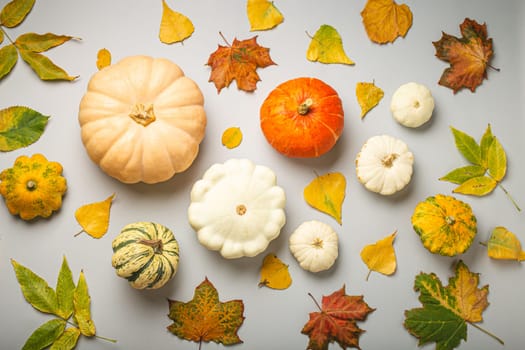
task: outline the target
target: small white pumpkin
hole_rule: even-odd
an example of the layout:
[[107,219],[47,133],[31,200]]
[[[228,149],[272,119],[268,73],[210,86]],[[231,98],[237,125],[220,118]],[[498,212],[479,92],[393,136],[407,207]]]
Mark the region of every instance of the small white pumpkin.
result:
[[338,235],[332,227],[320,221],[313,220],[305,222],[298,226],[289,239],[289,249],[300,265],[304,269],[311,272],[318,272],[326,270],[332,267],[338,256]]
[[191,191],[191,201],[188,211],[189,222],[197,234],[198,239],[201,244],[211,250],[219,251],[224,258],[252,257],[264,251],[272,240],[277,238],[286,221],[284,208],[286,201],[284,189],[276,185],[276,177],[273,171],[267,167],[255,164],[248,159],[231,159],[222,164],[214,164],[205,173],[202,178],[195,183]]
[[434,108],[434,99],[429,89],[425,86],[421,84],[413,82],[409,82],[400,86],[392,96],[390,108],[394,119],[399,123],[407,127],[415,128],[420,126],[427,122],[431,118]]
[[388,135],[380,135],[369,138],[365,143],[356,158],[356,171],[358,180],[369,190],[384,195],[391,195],[401,190],[410,182],[413,171],[414,156],[409,150],[407,144],[401,140]]

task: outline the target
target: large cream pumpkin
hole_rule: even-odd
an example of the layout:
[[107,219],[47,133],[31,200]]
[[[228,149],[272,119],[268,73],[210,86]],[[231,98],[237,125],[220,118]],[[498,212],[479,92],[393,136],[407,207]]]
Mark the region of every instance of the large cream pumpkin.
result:
[[175,174],[184,171],[192,164],[198,153],[200,144],[204,136],[206,124],[203,95],[195,82],[186,76],[178,65],[166,59],[146,56],[130,56],[95,73],[90,80],[85,94],[80,102],[79,113],[82,140],[90,158],[107,174],[125,183],[156,183],[168,180]]

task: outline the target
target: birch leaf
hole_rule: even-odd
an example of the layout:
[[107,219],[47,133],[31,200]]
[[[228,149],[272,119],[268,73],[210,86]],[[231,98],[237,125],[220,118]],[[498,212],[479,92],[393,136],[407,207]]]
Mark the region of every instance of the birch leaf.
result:
[[364,118],[366,114],[380,102],[384,95],[384,91],[373,83],[363,82],[358,82],[356,85],[356,96],[359,104],[361,108],[361,118]]
[[460,153],[464,156],[467,161],[474,165],[481,165],[481,148],[473,137],[460,130],[451,127],[452,132],[454,137],[456,147]]
[[110,211],[115,194],[113,194],[102,201],[88,204],[86,204],[78,208],[75,213],[75,217],[77,221],[83,229],[81,232],[85,232],[94,238],[100,238],[105,235],[109,227]]
[[488,149],[487,154],[487,163],[488,171],[491,177],[499,183],[504,177],[506,173],[507,165],[506,154],[501,144],[497,138],[493,136],[493,140]]
[[334,173],[327,173],[317,177],[304,188],[304,196],[305,200],[310,206],[335,218],[338,223],[342,225],[342,205],[345,197],[346,185],[346,179],[342,173],[336,172]]
[[27,302],[31,304],[36,309],[44,313],[48,313],[55,314],[58,307],[57,297],[55,291],[50,287],[46,281],[26,267],[20,264],[13,259],[11,261],[13,267],[22,292]]
[[291,285],[292,281],[287,265],[280,260],[274,253],[270,253],[264,258],[260,272],[260,278],[259,287],[265,286],[274,289],[282,290],[286,289]]
[[27,350],[44,349],[49,346],[53,344],[60,336],[64,332],[66,325],[66,321],[62,319],[52,319],[46,322],[36,329],[29,337],[26,341],[21,350]]
[[0,151],[11,151],[25,147],[37,141],[41,136],[47,124],[49,117],[42,114],[30,108],[22,106],[14,106],[1,110],[0,111]]
[[56,289],[57,301],[57,307],[56,314],[64,319],[68,319],[72,315],[73,311],[73,296],[75,285],[73,280],[73,276],[65,256],[64,256],[60,271],[58,276],[55,291]]
[[82,334],[88,337],[94,336],[96,332],[95,324],[91,318],[91,313],[90,308],[91,300],[90,296],[88,292],[88,288],[84,273],[81,271],[77,285],[74,291],[73,298],[74,312],[73,317],[79,328]]
[[232,149],[238,147],[242,141],[243,135],[241,129],[238,127],[232,127],[228,128],[223,132],[221,140],[223,145],[229,149]]
[[4,26],[8,28],[12,28],[18,26],[26,17],[33,7],[35,0],[12,0],[3,7],[0,13],[0,25]]
[[525,260],[525,253],[522,249],[521,243],[514,233],[508,230],[504,227],[499,226],[494,228],[492,232],[489,240],[487,243],[487,253],[490,258],[504,260],[514,260],[521,261]]
[[[375,271],[385,275],[391,275],[395,272],[397,265],[395,251],[393,247],[393,244],[397,231],[372,244],[365,246],[360,253],[361,258],[368,267],[370,271]],[[370,273],[367,275],[367,279]]]
[[345,53],[343,46],[342,38],[334,27],[325,24],[320,26],[320,27],[312,38],[311,42],[308,48],[306,56],[309,61],[316,61],[327,64],[334,64],[338,63],[342,64],[353,65],[354,63]]
[[10,73],[13,68],[18,60],[18,53],[14,44],[10,44],[0,48],[0,80],[5,76]]
[[66,71],[55,64],[47,57],[37,52],[25,50],[20,49],[19,52],[23,60],[30,65],[34,72],[38,75],[41,80],[66,80],[70,81],[74,80],[79,76],[70,76]]
[[248,19],[250,23],[250,31],[267,30],[271,29],[275,27],[284,21],[284,18],[281,12],[274,5],[273,1],[263,0],[247,0],[247,13]]
[[70,350],[75,348],[81,333],[79,329],[75,327],[70,327],[63,332],[55,341],[51,346],[49,350]]
[[497,187],[498,183],[492,178],[485,176],[479,176],[470,179],[464,182],[454,189],[453,192],[467,195],[482,196],[486,195],[490,193]]
[[190,37],[194,31],[194,26],[189,18],[182,14],[172,10],[167,4],[165,0],[162,1],[163,9],[159,33],[159,38],[161,42],[169,44],[181,42]]
[[100,70],[106,67],[111,65],[111,55],[110,51],[105,48],[98,50],[96,65],[98,70]]

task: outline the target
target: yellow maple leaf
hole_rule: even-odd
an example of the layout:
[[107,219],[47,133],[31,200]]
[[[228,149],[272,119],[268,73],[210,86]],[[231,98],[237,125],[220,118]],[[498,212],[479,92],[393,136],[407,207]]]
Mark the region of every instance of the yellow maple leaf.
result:
[[338,223],[342,224],[342,205],[345,197],[346,183],[346,179],[342,173],[336,172],[334,173],[328,173],[317,177],[304,188],[304,197],[306,202],[311,206],[335,218]]
[[453,311],[465,320],[472,323],[483,321],[482,313],[488,305],[487,297],[488,293],[488,286],[477,288],[479,281],[479,274],[470,272],[467,266],[460,262],[456,268],[456,276],[449,280],[449,284],[448,288],[451,294],[457,299],[457,305],[451,305],[454,309]]
[[355,64],[346,54],[343,47],[342,38],[334,27],[324,24],[317,30],[311,41],[306,54],[307,59],[311,61],[316,61],[327,64],[336,63],[351,65]]
[[113,194],[103,201],[87,204],[78,208],[75,213],[75,218],[82,228],[82,230],[77,235],[84,232],[95,238],[101,238],[107,231],[109,226],[110,210],[112,202],[116,194]]
[[373,83],[363,82],[358,82],[356,85],[356,96],[359,104],[361,108],[361,119],[374,107],[378,104],[383,97],[384,93],[382,89],[378,87]]
[[223,132],[221,140],[223,145],[229,149],[231,149],[235,148],[239,146],[242,140],[243,135],[240,128],[238,127],[231,127],[229,128],[228,128]]
[[275,254],[269,253],[264,259],[260,271],[260,278],[259,287],[265,286],[273,289],[277,289],[281,290],[286,289],[291,285],[292,281],[288,268],[288,265],[284,264]]
[[386,275],[390,275],[394,273],[397,267],[395,251],[393,247],[393,242],[397,233],[397,231],[393,233],[373,244],[368,245],[363,248],[360,254],[363,261],[369,268],[369,272],[366,278],[367,280],[372,270]]
[[268,30],[273,28],[283,22],[284,18],[281,12],[274,5],[273,1],[263,0],[247,0],[247,14],[250,24],[250,31],[264,30]]
[[97,57],[96,65],[99,70],[100,70],[107,66],[111,65],[111,55],[110,51],[105,48],[98,50]]
[[180,13],[173,11],[167,4],[164,0],[163,1],[163,10],[160,27],[159,33],[159,37],[160,41],[164,43],[169,44],[180,42],[190,37],[194,31],[194,26],[190,19],[184,15]]
[[491,236],[487,244],[487,252],[489,257],[494,259],[507,260],[514,260],[521,261],[525,260],[525,253],[522,249],[521,243],[515,235],[504,227],[499,226],[493,229]]
[[361,14],[364,26],[368,36],[372,41],[381,44],[395,41],[396,38],[400,36],[404,37],[407,33],[412,24],[412,13],[409,7],[405,4],[399,5],[393,0],[368,0]]

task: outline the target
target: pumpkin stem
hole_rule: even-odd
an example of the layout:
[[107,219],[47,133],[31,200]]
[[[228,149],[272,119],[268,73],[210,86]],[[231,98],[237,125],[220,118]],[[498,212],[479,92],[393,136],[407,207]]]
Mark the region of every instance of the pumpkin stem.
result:
[[305,115],[309,112],[310,108],[313,104],[313,100],[311,98],[307,98],[305,101],[298,106],[297,111],[300,115]]
[[453,225],[455,222],[455,218],[452,216],[447,216],[446,215],[445,220],[448,225]]
[[312,243],[312,245],[314,248],[321,249],[323,248],[323,240],[319,238],[316,238]]
[[244,215],[246,213],[247,209],[245,205],[243,204],[241,204],[236,207],[236,213],[240,216]]
[[153,106],[154,105],[150,104],[146,106],[141,103],[136,103],[133,107],[130,113],[129,112],[129,117],[139,124],[143,125],[144,127],[148,125],[156,120],[153,110]]
[[37,185],[36,181],[32,180],[28,180],[26,184],[26,188],[28,191],[32,191],[36,190],[37,186]]
[[394,162],[399,156],[398,154],[393,153],[388,155],[382,159],[382,164],[387,168],[388,168],[392,167]]
[[156,239],[148,240],[144,239],[137,242],[146,245],[152,248],[153,248],[155,254],[162,254],[163,250],[163,243],[161,239]]

